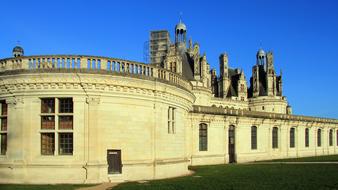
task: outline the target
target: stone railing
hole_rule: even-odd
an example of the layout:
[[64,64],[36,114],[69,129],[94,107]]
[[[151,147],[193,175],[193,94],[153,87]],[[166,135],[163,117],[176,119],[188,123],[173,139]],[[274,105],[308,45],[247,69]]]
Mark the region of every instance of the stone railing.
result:
[[193,108],[193,112],[198,113],[212,114],[223,115],[237,116],[248,117],[260,118],[273,119],[287,120],[300,121],[310,122],[327,123],[338,124],[338,120],[336,119],[323,118],[306,116],[298,115],[293,115],[274,113],[265,112],[251,111],[239,109],[227,108],[212,107],[204,106],[194,106]]
[[74,55],[43,55],[41,56],[27,56],[12,58],[0,59],[0,74],[7,72],[16,71],[35,70],[33,71],[39,70],[42,72],[47,70],[50,71],[55,69],[61,71],[67,70],[70,72],[74,71],[75,72],[79,71],[84,72],[94,72],[92,71],[107,73],[119,73],[132,76],[140,76],[152,78],[155,80],[159,80],[173,84],[188,90],[192,90],[192,86],[190,82],[183,79],[179,74],[171,72],[168,70],[150,65],[138,62],[119,59],[114,58],[94,56]]

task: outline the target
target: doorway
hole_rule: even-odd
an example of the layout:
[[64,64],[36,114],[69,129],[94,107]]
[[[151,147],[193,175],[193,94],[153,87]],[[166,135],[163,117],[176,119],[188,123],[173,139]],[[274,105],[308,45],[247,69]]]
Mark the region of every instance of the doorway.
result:
[[107,156],[108,170],[108,174],[120,174],[122,171],[121,154],[121,150],[107,150]]
[[234,163],[236,162],[235,155],[235,126],[231,125],[229,128],[228,135],[229,136],[228,141],[229,158],[229,163]]

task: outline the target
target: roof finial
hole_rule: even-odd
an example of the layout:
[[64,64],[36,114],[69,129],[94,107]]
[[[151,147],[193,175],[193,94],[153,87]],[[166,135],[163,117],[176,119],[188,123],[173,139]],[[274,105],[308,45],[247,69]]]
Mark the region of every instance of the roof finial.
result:
[[179,16],[179,23],[182,23],[182,15],[183,15],[182,11],[180,11]]

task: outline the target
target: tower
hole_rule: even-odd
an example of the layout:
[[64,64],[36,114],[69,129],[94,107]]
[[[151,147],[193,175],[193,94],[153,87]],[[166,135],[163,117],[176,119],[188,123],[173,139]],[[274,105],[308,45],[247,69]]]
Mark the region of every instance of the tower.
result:
[[217,70],[213,69],[210,71],[211,79],[211,88],[212,92],[216,98],[218,95],[218,87],[217,78],[216,71]]
[[220,66],[220,78],[221,82],[220,91],[221,91],[220,93],[221,97],[226,97],[227,95],[230,83],[229,74],[228,61],[228,57],[227,53],[222,53],[219,58]]
[[164,68],[170,70],[172,72],[178,73],[178,74],[182,75],[182,58],[176,50],[175,46],[174,45],[170,45],[168,52],[163,62],[164,64]]
[[282,88],[283,87],[282,80],[282,70],[280,70],[280,76],[276,76],[276,84],[277,96],[281,96],[283,95]]
[[201,75],[200,73],[202,81],[202,82],[205,87],[207,86],[207,72],[208,74],[207,66],[208,62],[207,64],[207,59],[205,53],[200,59]]
[[266,61],[266,56],[265,51],[261,48],[257,51],[256,56],[256,65],[253,66],[252,71],[252,81],[251,79],[252,85],[252,95],[253,97],[257,97],[261,95],[264,95],[265,92],[264,91],[265,80],[264,75],[264,69]]
[[243,101],[247,101],[248,92],[247,89],[247,84],[244,72],[243,71],[242,69],[239,75],[239,80],[237,82],[237,89],[239,100]]
[[19,57],[24,56],[24,51],[22,47],[18,45],[14,47],[12,51],[13,57]]
[[276,77],[275,73],[273,60],[273,56],[272,52],[268,52],[266,58],[266,81],[267,87],[266,91],[268,96],[273,96],[277,95],[276,90]]
[[259,79],[260,81],[259,72],[259,65],[257,64],[253,66],[252,71],[252,79],[251,81],[252,85],[251,83],[252,89],[252,95],[253,97],[257,97],[259,96],[260,88],[260,84]]

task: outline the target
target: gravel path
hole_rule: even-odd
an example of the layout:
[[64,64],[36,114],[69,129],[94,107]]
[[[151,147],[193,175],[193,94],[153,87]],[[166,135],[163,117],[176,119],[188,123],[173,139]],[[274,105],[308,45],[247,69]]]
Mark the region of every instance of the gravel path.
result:
[[111,190],[115,185],[116,187],[117,183],[103,183],[95,186],[82,188],[78,188],[77,190]]

